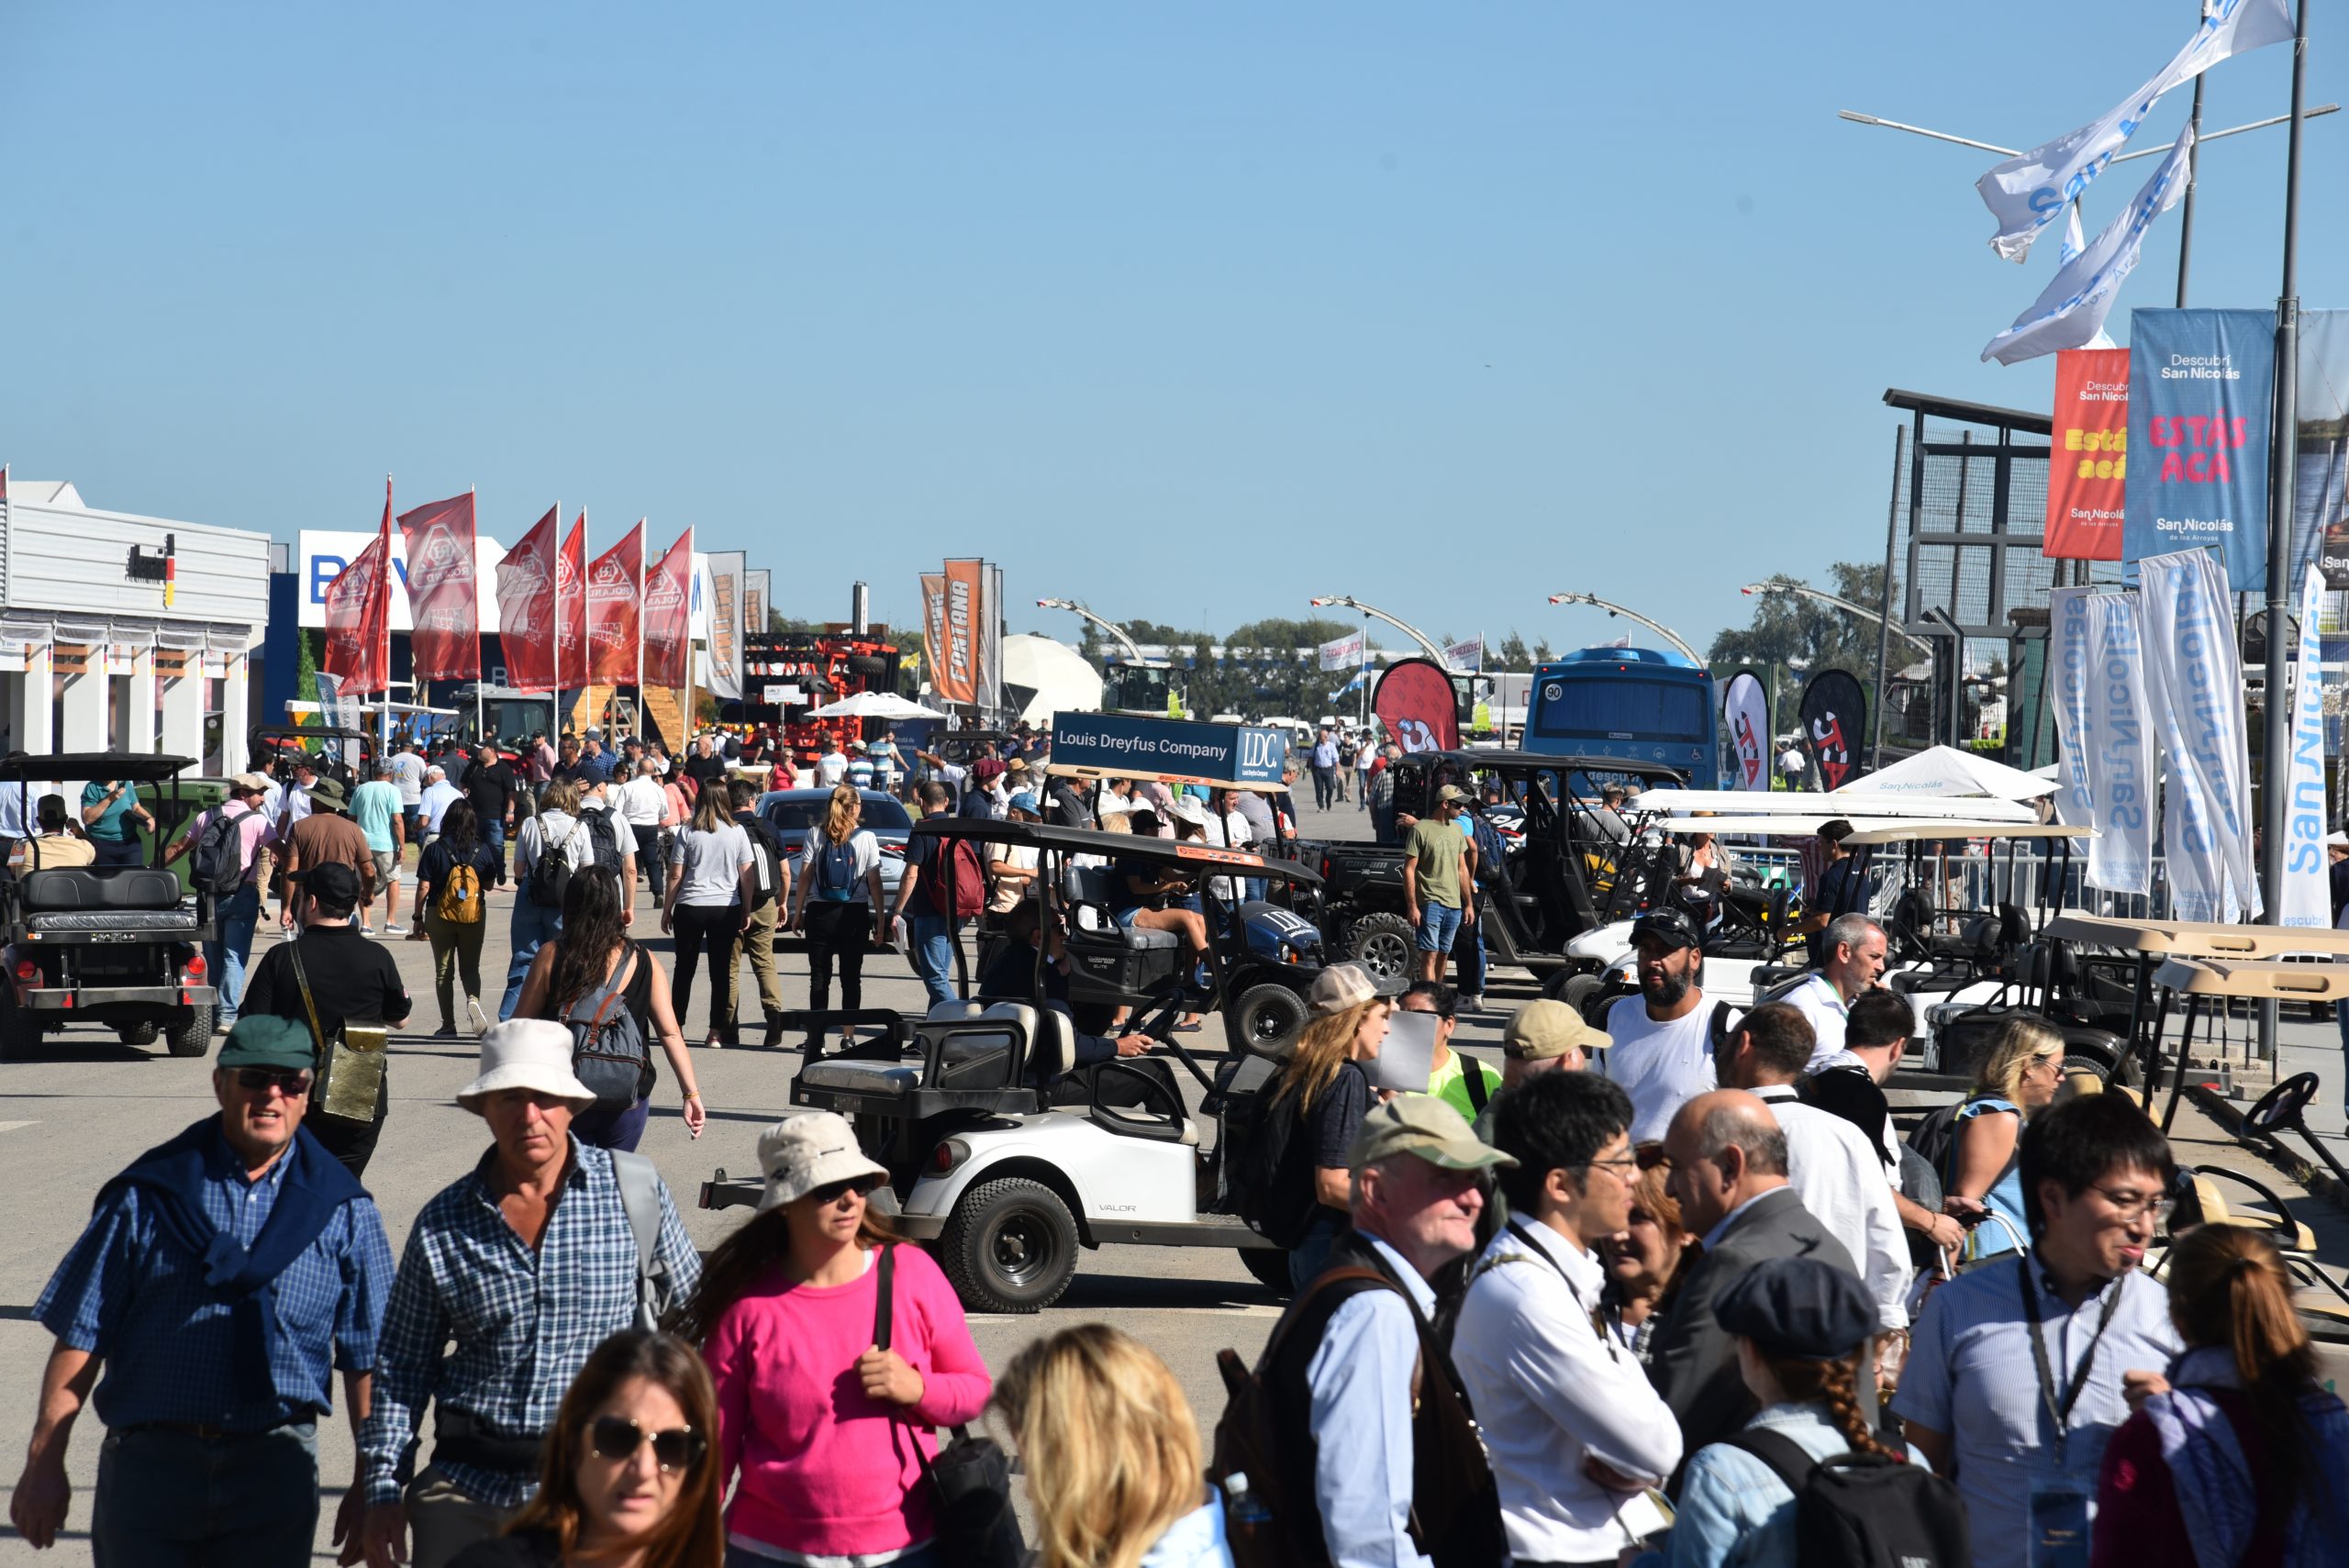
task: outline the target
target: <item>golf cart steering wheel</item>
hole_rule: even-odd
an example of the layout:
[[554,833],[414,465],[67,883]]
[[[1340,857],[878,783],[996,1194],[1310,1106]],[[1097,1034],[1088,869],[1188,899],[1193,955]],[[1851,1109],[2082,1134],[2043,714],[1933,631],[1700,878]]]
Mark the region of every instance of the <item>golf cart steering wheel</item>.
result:
[[2278,1131],[2304,1129],[2304,1110],[2312,1101],[2321,1084],[2318,1073],[2303,1073],[2275,1084],[2254,1106],[2244,1118],[2245,1132],[2273,1138]]

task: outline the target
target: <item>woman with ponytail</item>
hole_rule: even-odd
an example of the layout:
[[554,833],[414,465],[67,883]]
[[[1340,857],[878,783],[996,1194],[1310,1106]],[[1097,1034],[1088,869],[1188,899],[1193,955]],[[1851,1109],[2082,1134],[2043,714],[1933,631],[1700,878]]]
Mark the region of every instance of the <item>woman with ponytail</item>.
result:
[[2318,1385],[2316,1354],[2292,1305],[2293,1281],[2274,1241],[2261,1230],[2210,1223],[2186,1232],[2171,1251],[2167,1278],[2172,1318],[2187,1348],[2166,1380],[2145,1379],[2146,1395],[2107,1447],[2100,1477],[2091,1558],[2092,1566],[2171,1564],[2199,1568],[2306,1568],[2340,1562],[2349,1544],[2349,1409]]

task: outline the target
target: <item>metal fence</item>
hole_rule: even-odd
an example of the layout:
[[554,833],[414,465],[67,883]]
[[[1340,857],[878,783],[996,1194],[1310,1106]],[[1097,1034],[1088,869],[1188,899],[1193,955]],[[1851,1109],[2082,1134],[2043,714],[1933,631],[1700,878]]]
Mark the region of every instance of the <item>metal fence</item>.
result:
[[[2040,906],[2043,890],[2054,893],[2054,908],[2116,918],[2150,920],[2168,918],[2172,909],[2165,857],[2154,857],[2151,893],[2143,895],[2121,894],[2087,885],[2084,861],[2028,851],[2012,856],[1970,853],[1934,860],[1932,866],[1945,867],[1949,882],[1933,899],[1943,907],[1988,912],[2004,902],[2032,912]],[[1787,847],[1727,845],[1732,866],[1800,888],[1805,876],[1800,850]],[[1885,915],[1911,881],[1903,863],[1878,857],[1869,865],[1868,906],[1873,914]],[[2050,877],[2061,879],[2050,889]]]

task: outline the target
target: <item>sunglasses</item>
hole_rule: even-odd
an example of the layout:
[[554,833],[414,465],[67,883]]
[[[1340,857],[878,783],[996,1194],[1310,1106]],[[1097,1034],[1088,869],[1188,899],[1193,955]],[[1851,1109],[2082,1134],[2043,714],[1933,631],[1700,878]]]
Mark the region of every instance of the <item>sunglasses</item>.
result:
[[614,1416],[598,1417],[590,1428],[590,1448],[597,1457],[613,1462],[630,1461],[647,1440],[651,1442],[655,1461],[662,1473],[673,1473],[697,1465],[708,1447],[706,1437],[689,1427],[647,1433],[634,1419]]
[[262,1093],[273,1086],[286,1098],[300,1098],[308,1094],[313,1080],[306,1071],[275,1071],[254,1067],[245,1067],[237,1070],[236,1082],[241,1089],[253,1093]]
[[830,1183],[813,1188],[809,1194],[820,1207],[836,1204],[852,1192],[861,1198],[868,1197],[883,1184],[884,1177],[868,1173],[857,1177]]

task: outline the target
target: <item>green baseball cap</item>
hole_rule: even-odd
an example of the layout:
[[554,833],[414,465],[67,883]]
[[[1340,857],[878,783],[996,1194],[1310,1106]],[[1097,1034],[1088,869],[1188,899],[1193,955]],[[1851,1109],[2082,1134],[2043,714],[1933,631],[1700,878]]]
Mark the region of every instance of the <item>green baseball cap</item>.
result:
[[218,1053],[216,1064],[218,1068],[260,1067],[289,1071],[314,1069],[317,1056],[308,1029],[298,1021],[273,1015],[249,1015],[239,1018]]
[[1358,1170],[1397,1154],[1409,1154],[1444,1169],[1463,1170],[1516,1166],[1517,1160],[1480,1141],[1462,1116],[1442,1098],[1425,1095],[1401,1095],[1374,1108],[1364,1120],[1348,1151],[1349,1169]]

